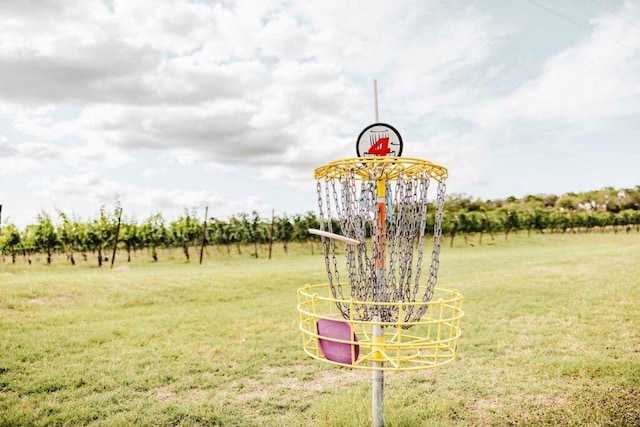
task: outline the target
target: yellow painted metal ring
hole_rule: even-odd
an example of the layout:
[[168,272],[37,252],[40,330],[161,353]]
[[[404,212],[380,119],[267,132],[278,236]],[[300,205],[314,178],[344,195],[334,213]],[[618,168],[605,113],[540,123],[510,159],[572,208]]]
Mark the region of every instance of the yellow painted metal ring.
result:
[[340,179],[345,176],[353,174],[358,178],[365,180],[394,180],[401,176],[406,177],[417,177],[426,174],[431,178],[442,181],[448,177],[448,170],[444,167],[425,160],[414,158],[377,156],[375,157],[364,157],[348,158],[334,161],[315,169],[314,176],[317,179]]

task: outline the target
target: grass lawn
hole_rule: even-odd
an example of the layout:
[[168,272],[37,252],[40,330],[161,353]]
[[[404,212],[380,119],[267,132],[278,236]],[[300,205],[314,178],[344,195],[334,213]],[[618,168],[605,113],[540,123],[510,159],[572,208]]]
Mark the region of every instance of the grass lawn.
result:
[[[370,372],[333,367],[310,359],[301,350],[295,289],[305,284],[326,282],[323,257],[298,250],[286,256],[279,250],[271,261],[210,250],[204,265],[186,264],[176,254],[155,264],[140,255],[129,266],[119,260],[113,270],[82,262],[74,268],[57,259],[52,266],[0,263],[0,425],[122,425],[361,426],[370,424]],[[385,374],[385,419],[388,426],[505,425],[640,425],[640,233],[572,235],[525,235],[484,237],[482,246],[465,244],[459,237],[451,249],[447,240],[442,251],[439,287],[458,289],[465,296],[463,329],[456,362],[434,370]]]

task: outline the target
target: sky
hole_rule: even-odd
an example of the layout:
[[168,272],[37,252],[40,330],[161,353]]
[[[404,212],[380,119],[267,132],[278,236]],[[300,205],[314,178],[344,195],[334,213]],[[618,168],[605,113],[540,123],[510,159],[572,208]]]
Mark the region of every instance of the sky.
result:
[[356,139],[362,129],[375,122],[373,80],[377,80],[380,121],[391,124],[401,133],[404,144],[403,156],[422,158],[448,168],[447,192],[483,199],[596,190],[604,187],[629,188],[640,184],[640,0],[477,0],[353,1],[249,0],[245,1],[131,0],[12,0],[0,2],[0,199],[3,221],[23,227],[44,211],[56,219],[59,210],[85,221],[95,217],[103,205],[110,212],[119,202],[125,218],[140,222],[158,211],[169,221],[187,211],[219,218],[255,210],[265,218],[318,210],[314,169],[333,160],[355,156]]

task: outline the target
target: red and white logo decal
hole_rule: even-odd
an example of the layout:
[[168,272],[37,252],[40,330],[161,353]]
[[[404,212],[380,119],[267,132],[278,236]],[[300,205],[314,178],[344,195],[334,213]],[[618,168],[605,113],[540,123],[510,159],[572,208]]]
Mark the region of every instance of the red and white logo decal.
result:
[[402,139],[399,133],[393,126],[383,123],[375,123],[365,128],[360,134],[357,141],[356,149],[358,157],[383,156],[401,156],[403,146]]

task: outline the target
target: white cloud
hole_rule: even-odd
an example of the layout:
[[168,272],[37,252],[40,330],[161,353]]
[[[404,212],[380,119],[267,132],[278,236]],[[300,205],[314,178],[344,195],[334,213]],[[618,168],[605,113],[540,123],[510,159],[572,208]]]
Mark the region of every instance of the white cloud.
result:
[[120,182],[103,177],[93,172],[59,175],[52,178],[31,180],[29,187],[37,191],[41,198],[57,200],[56,205],[58,209],[84,217],[90,216],[101,206],[113,206],[117,200],[125,208],[127,216],[142,220],[152,213],[160,212],[168,219],[174,218],[182,214],[184,210],[201,209],[208,205],[217,218],[224,218],[240,212],[250,212],[255,210],[266,216],[271,210],[271,206],[258,196],[235,198],[227,197],[213,191],[205,190],[188,190],[177,188],[171,189]]
[[[488,166],[498,150],[514,141],[538,144],[543,139],[569,145],[605,121],[639,114],[640,27],[624,23],[621,17],[640,16],[637,4],[629,2],[616,13],[604,13],[590,22],[595,29],[577,44],[554,48],[554,55],[534,64],[540,75],[516,73],[508,49],[526,50],[537,42],[530,37],[529,16],[519,16],[525,26],[497,13],[490,4],[409,0],[368,2],[256,0],[220,2],[173,0],[159,3],[146,0],[45,0],[37,2],[0,2],[0,134],[0,174],[30,171],[56,177],[63,169],[66,176],[39,184],[54,194],[88,194],[92,202],[108,201],[117,193],[147,207],[193,203],[202,198],[224,204],[215,194],[184,190],[210,178],[243,170],[262,182],[286,182],[298,188],[308,187],[312,169],[333,159],[355,156],[355,138],[362,128],[373,121],[371,82],[376,77],[380,90],[380,118],[399,128],[405,138],[405,154],[425,158],[447,166],[458,184],[481,187],[493,176]],[[122,185],[128,180],[169,177],[176,169],[198,171],[173,186],[165,179],[163,188]],[[253,188],[245,183],[244,199],[251,198]],[[261,207],[261,199],[251,199],[250,206]],[[523,7],[508,6],[524,15]]]
[[[368,3],[365,15],[362,4],[335,2],[315,4],[279,2],[242,2],[232,5],[183,2],[177,0],[150,7],[147,1],[114,1],[112,10],[103,3],[84,4],[80,9],[46,2],[51,19],[14,8],[10,12],[14,24],[4,33],[6,42],[0,53],[0,94],[17,105],[40,104],[46,107],[18,109],[14,116],[15,127],[28,137],[51,143],[71,138],[83,141],[89,147],[108,147],[122,159],[126,151],[144,148],[162,150],[178,155],[180,162],[203,161],[213,165],[251,165],[265,168],[261,173],[267,177],[295,176],[300,171],[335,158],[354,155],[351,140],[370,119],[369,94],[362,89],[362,78],[369,88],[372,74],[382,74],[386,105],[409,105],[417,111],[417,117],[440,106],[458,102],[440,86],[484,60],[492,39],[501,35],[471,9],[453,12],[435,3]],[[78,105],[78,116],[60,120],[56,115],[60,105]],[[436,26],[424,25],[422,19],[436,17]],[[44,19],[43,33],[33,31]],[[407,7],[415,9],[414,14],[405,14]],[[54,151],[67,145],[57,143]]]
[[0,140],[0,173],[4,174],[43,171],[52,168],[65,168],[75,170],[93,169],[99,166],[118,167],[132,159],[124,152],[110,147],[102,143],[75,145],[62,145],[50,142],[34,141],[11,145]]
[[[506,97],[487,101],[472,109],[475,122],[481,125],[501,125],[507,120],[544,121],[561,121],[593,126],[594,119],[598,121],[640,114],[640,26],[621,25],[620,14],[608,13],[592,21],[594,31],[580,43],[569,47],[547,61],[540,76],[526,82]],[[627,3],[627,13],[633,8],[632,3]]]
[[143,0],[118,0],[114,2],[113,20],[117,22],[119,33],[123,35],[125,41],[136,46],[143,46],[148,45],[160,51],[164,51],[176,55],[187,54],[197,48],[216,35],[216,17],[215,8],[205,3],[170,0],[152,4]]

